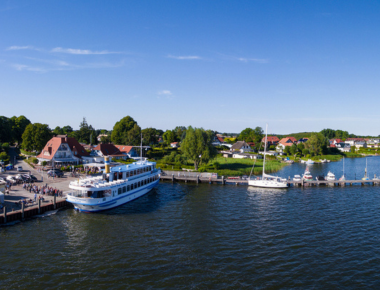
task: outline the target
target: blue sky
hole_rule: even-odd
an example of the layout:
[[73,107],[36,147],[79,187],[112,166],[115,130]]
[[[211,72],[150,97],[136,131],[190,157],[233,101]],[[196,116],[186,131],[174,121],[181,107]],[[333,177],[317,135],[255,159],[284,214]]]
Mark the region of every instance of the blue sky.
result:
[[240,132],[243,128],[269,125],[269,131],[281,134],[305,131],[319,131],[324,128],[341,129],[357,134],[380,135],[379,124],[380,5],[378,1],[131,1],[58,1],[21,0],[17,1],[0,1],[0,116],[26,115],[32,122],[48,123],[50,127],[70,125],[76,129],[84,116],[96,128],[112,129],[113,125],[124,116],[130,115],[144,128],[172,129],[177,125],[201,127],[222,132]]

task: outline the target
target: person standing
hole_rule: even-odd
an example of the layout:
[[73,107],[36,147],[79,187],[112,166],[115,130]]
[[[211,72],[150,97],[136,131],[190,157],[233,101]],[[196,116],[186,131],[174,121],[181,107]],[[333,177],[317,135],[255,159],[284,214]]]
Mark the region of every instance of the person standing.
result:
[[34,200],[36,203],[37,196],[36,192],[34,195]]

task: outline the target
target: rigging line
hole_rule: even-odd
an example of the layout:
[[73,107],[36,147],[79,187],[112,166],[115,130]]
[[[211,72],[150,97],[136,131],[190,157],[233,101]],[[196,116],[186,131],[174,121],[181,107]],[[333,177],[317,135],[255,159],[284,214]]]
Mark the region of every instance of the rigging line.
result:
[[[250,180],[254,167],[257,160],[257,158],[256,158],[253,165],[250,173],[249,178]],[[259,154],[260,150],[262,142],[262,141],[261,139],[260,146],[259,147],[257,157]]]

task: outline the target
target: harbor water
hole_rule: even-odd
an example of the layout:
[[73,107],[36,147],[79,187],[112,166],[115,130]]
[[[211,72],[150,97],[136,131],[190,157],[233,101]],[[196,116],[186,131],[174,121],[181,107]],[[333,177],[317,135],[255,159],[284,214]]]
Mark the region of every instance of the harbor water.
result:
[[[112,210],[96,214],[83,214],[70,209],[63,210],[52,216],[36,219],[13,226],[0,228],[0,288],[61,289],[222,289],[345,288],[351,289],[369,287],[374,288],[380,285],[380,186],[319,187],[293,188],[281,190],[249,188],[245,186],[173,183],[162,182],[155,190],[135,201]],[[345,171],[349,179],[360,179],[364,176],[365,158],[345,159]],[[339,178],[343,168],[341,161],[327,164],[308,166],[313,176],[326,174],[330,169]],[[286,167],[277,173],[285,178],[303,173],[307,165],[295,164]],[[375,174],[380,176],[380,157],[368,158],[368,171],[370,178]]]

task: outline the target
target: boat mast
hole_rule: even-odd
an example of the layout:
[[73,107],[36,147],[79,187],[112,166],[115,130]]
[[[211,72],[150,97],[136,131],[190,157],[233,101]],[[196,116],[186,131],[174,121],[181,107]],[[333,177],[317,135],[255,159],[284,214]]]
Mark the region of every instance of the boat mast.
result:
[[140,152],[140,161],[142,161],[142,131],[141,133],[141,139]]
[[264,179],[265,172],[264,174],[265,170],[265,165],[266,155],[267,139],[267,132],[268,124],[266,124],[266,135],[265,139],[264,154],[263,169],[262,176]]

